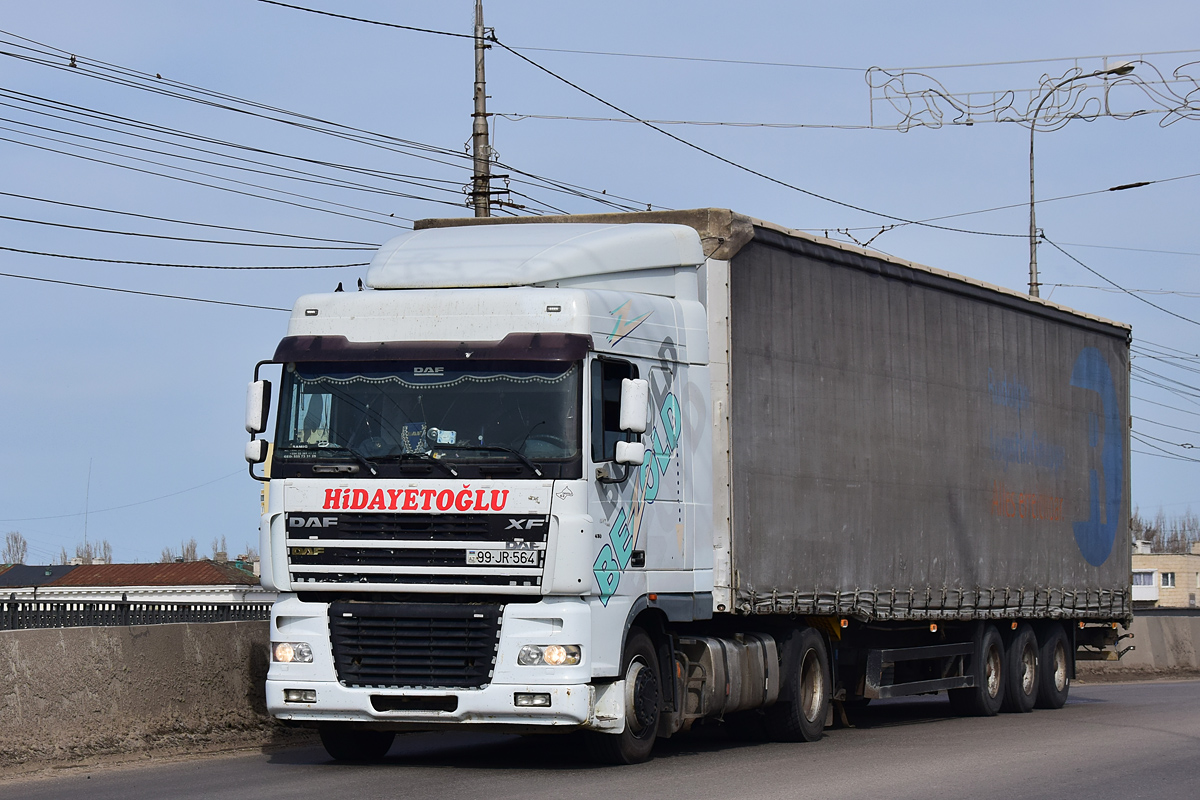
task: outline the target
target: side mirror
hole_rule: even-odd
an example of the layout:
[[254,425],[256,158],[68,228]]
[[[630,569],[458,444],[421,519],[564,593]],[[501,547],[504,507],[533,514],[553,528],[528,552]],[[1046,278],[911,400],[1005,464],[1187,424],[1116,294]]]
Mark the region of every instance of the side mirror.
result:
[[262,463],[266,460],[267,456],[269,443],[265,440],[258,439],[249,441],[246,445],[245,450],[245,455],[246,461],[252,465]]
[[648,418],[649,384],[645,379],[627,379],[622,379],[621,386],[619,421],[619,428],[624,431],[628,431],[636,433],[643,433],[647,430]]
[[271,398],[271,383],[266,380],[259,380],[249,383],[247,393],[245,427],[247,432],[253,435],[265,432],[269,411],[269,406]]
[[646,447],[644,443],[640,442],[631,442],[620,441],[616,442],[615,462],[622,464],[639,466],[644,464],[646,456]]

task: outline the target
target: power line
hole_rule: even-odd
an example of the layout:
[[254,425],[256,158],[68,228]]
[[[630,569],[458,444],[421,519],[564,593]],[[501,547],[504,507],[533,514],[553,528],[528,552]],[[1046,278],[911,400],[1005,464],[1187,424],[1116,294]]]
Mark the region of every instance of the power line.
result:
[[1177,290],[1155,289],[1120,289],[1109,287],[1088,285],[1057,283],[1041,283],[1045,286],[1063,288],[1078,288],[1115,293],[1121,292],[1158,295],[1173,295],[1191,298],[1200,298],[1200,292],[1193,292]]
[[257,0],[264,3],[324,16],[379,26],[450,37],[474,39],[473,35],[390,23],[346,15],[280,2],[276,0]]
[[0,246],[0,251],[5,251],[37,256],[105,263],[203,270],[230,270],[235,271],[335,269],[368,266],[370,262],[323,265],[242,266],[186,264],[112,259],[28,250],[4,246]]
[[1131,437],[1136,441],[1155,450],[1159,451],[1169,457],[1190,462],[1200,463],[1200,459],[1180,455],[1169,451],[1143,439],[1137,433],[1131,433]]
[[[1023,234],[1012,234],[964,230],[923,223],[872,210],[823,195],[779,179],[730,159],[673,134],[656,125],[625,110],[531,59],[496,38],[493,32],[490,41],[528,64],[621,114],[677,142],[742,171],[789,189],[823,201],[868,214],[911,224],[963,233],[1019,238],[1024,238]],[[303,11],[341,18],[362,23],[473,39],[473,36],[404,26],[358,17],[336,14],[270,0],[259,1]]]
[[[335,243],[342,243],[353,246],[321,249],[340,250],[376,250],[379,245],[364,242],[298,235],[238,227],[176,219],[121,210],[79,204],[45,198],[0,191],[0,195],[20,199],[104,213],[127,216],[161,222],[208,228],[305,240]],[[296,249],[318,249],[310,247],[303,247],[296,245]]]
[[197,490],[240,474],[244,474],[244,470],[240,469],[236,471],[223,476],[192,487],[149,499],[117,506],[100,509],[95,509],[85,512],[80,512],[48,516],[0,519],[0,522],[17,522],[59,519],[82,516],[86,513],[91,514],[104,513],[138,506]]
[[491,41],[537,69],[608,107],[685,146],[735,168],[783,187],[832,204],[899,222],[955,232],[1002,237],[1024,238],[1023,234],[1012,234],[966,230],[924,223],[869,209],[829,197],[774,177],[728,158],[676,135],[627,111],[525,56],[492,36]]
[[1172,406],[1159,402],[1150,400],[1136,396],[1131,395],[1132,399],[1138,400],[1138,401],[1161,407],[1184,414],[1200,417],[1200,412],[1180,408]]
[[76,225],[4,215],[0,215],[0,220],[4,220],[76,230],[108,234],[198,243],[263,248],[309,250],[344,250],[350,248],[318,246],[311,246],[268,243],[244,242],[172,236],[163,234],[155,234],[140,232],[135,232]]
[[54,284],[122,293],[162,298],[255,309],[291,312],[291,309],[210,299],[133,290],[59,280],[16,274],[0,272],[0,277],[5,277]]
[[1185,428],[1178,426],[1171,425],[1154,420],[1136,416],[1132,418],[1148,424],[1155,425],[1197,435],[1200,435],[1200,431]]
[[[15,47],[45,56],[54,55],[64,63],[1,51],[0,54],[59,70],[161,95],[340,138],[352,142],[460,169],[471,169],[470,165],[463,162],[467,155],[455,150],[379,133],[180,82],[95,59],[85,59],[67,51],[0,29],[1,33],[43,49],[12,43]],[[613,199],[636,203],[638,207],[650,205],[614,194],[590,189],[579,185],[544,177],[498,161],[497,165],[510,172],[528,177],[529,182],[515,177],[513,181],[572,195],[622,210],[632,210]],[[422,154],[433,153],[455,159],[451,161]],[[250,108],[241,108],[228,103],[241,104]],[[272,114],[295,118],[285,120]],[[88,68],[88,64],[98,65],[95,70]],[[186,94],[193,91],[197,96]]]
[[[381,212],[261,185],[143,158],[117,153],[101,148],[67,142],[43,135],[14,131],[20,135],[31,137],[108,155],[206,177],[289,196],[377,215],[384,219],[375,219],[282,199],[231,188],[128,165],[1,136],[0,141],[7,141],[11,143],[142,173],[238,194],[356,219],[399,227],[387,219],[393,216]],[[12,131],[1,124],[0,129]]]
[[855,67],[763,61],[680,56],[615,52],[554,48],[514,46],[514,50],[548,52],[645,59],[666,60],[741,65],[792,68],[835,71],[866,72],[865,68]]
[[1061,253],[1089,272],[1130,296],[1167,314],[1189,323],[1199,325],[1198,321],[1185,317],[1148,300],[1126,289],[1088,266],[1054,242],[1043,235],[1041,238]]

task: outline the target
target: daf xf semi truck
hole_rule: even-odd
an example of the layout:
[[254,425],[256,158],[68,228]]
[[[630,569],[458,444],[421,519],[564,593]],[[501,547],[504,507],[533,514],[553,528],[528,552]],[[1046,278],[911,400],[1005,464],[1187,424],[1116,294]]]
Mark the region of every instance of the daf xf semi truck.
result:
[[460,728],[528,733],[584,731],[596,756],[619,764],[646,760],[655,742],[709,719],[780,740],[816,741],[836,711],[877,698],[945,692],[957,713],[983,715],[1062,706],[1078,659],[1115,659],[1131,611],[1129,523],[1129,327],[1006,289],[717,209],[510,220],[428,220],[383,246],[367,271],[365,290],[301,296],[273,356],[257,366],[246,404],[251,474],[267,483],[261,526],[262,583],[280,595],[271,615],[272,658],[266,685],[268,709],[280,719],[317,726],[331,756],[352,761],[381,757],[398,731]]

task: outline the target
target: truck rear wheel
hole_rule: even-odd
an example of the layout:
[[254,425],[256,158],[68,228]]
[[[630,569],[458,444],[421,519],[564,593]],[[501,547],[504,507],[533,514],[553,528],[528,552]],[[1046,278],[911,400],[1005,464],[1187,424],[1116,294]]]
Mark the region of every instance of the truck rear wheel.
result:
[[1028,623],[1020,623],[1009,644],[1006,655],[1007,677],[1004,700],[1002,708],[1007,712],[1026,713],[1032,711],[1038,695],[1040,674],[1039,659],[1039,650],[1035,634]]
[[806,628],[795,632],[784,646],[782,664],[783,671],[778,702],[765,710],[764,723],[767,733],[776,741],[816,741],[822,737],[830,706],[832,682],[830,676],[827,648],[821,635],[814,629]]
[[329,756],[338,761],[357,762],[365,762],[378,760],[384,757],[390,749],[395,737],[395,732],[368,730],[358,730],[337,724],[324,724],[319,726],[319,733],[322,744]]
[[592,733],[589,738],[592,755],[598,762],[612,764],[632,764],[646,761],[650,756],[658,731],[660,714],[663,704],[660,673],[656,650],[650,637],[641,628],[631,628],[625,646],[622,675],[625,681],[625,728],[620,734]]
[[951,706],[957,714],[965,716],[995,716],[1002,707],[1005,691],[1005,651],[1001,637],[993,625],[985,626],[977,643],[970,667],[970,674],[974,675],[976,686],[969,688],[948,690]]
[[1053,623],[1044,629],[1040,644],[1040,682],[1035,705],[1037,708],[1056,709],[1060,708],[1065,704],[1068,695],[1072,668],[1072,655],[1070,651],[1066,634],[1060,624]]

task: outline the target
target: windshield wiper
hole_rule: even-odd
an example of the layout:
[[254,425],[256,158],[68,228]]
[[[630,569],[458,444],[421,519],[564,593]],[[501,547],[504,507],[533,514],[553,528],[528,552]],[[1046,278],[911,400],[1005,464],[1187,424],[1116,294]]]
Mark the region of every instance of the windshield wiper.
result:
[[445,448],[447,449],[466,450],[475,450],[497,452],[504,452],[513,455],[523,464],[533,471],[538,478],[543,477],[543,472],[535,463],[517,450],[510,447],[498,445],[489,445],[473,444],[471,445],[457,445]]

